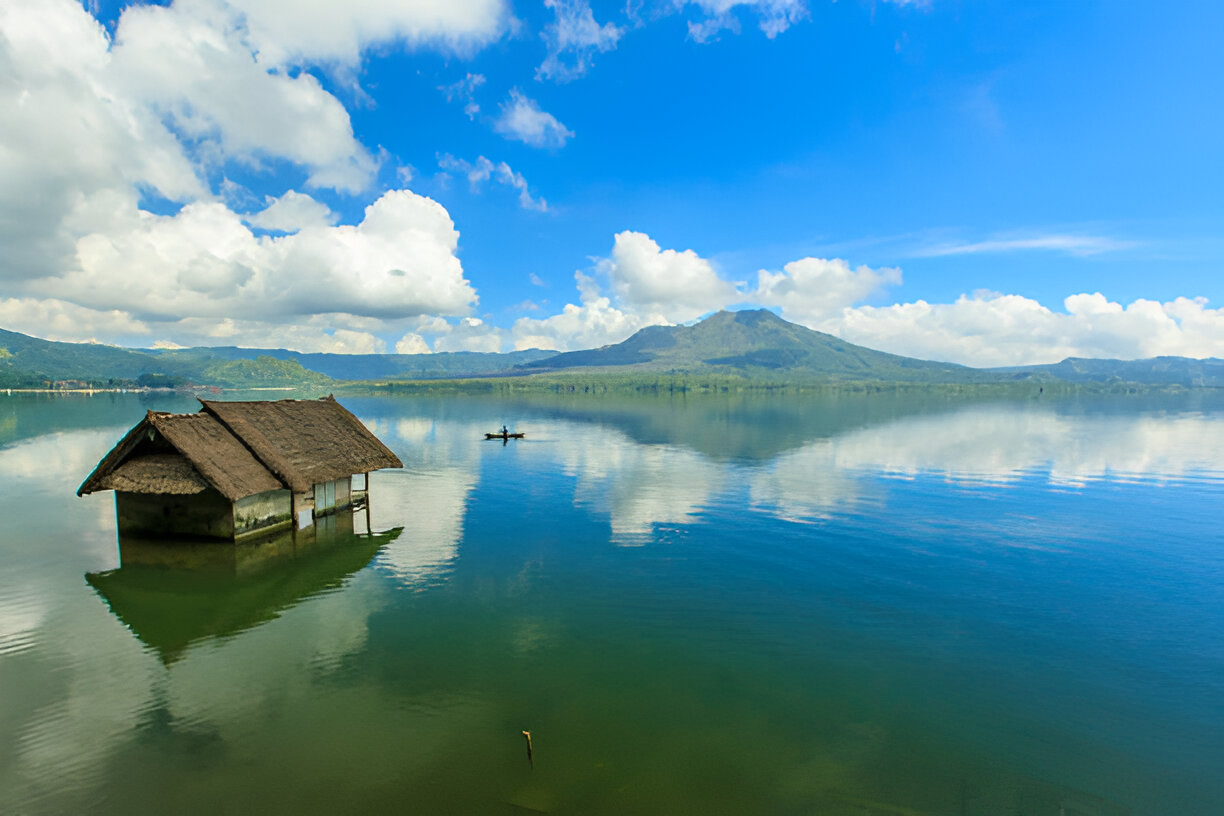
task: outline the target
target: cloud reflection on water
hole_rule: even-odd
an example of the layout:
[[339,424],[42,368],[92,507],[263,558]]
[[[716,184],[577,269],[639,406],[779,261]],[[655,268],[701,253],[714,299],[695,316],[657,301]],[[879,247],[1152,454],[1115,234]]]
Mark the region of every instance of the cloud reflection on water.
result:
[[1095,482],[1148,480],[1159,484],[1197,478],[1219,478],[1224,457],[1224,418],[1209,413],[1136,413],[1128,414],[1069,413],[1023,404],[978,405],[950,412],[903,417],[810,441],[761,462],[716,462],[696,450],[665,443],[641,444],[610,428],[569,430],[558,435],[558,460],[577,480],[575,502],[608,514],[615,543],[643,543],[655,525],[691,524],[721,494],[747,485],[747,502],[754,510],[789,520],[823,519],[880,505],[887,501],[887,486],[878,479],[932,477],[963,485],[1003,486],[1031,478],[1055,487],[1074,488]]

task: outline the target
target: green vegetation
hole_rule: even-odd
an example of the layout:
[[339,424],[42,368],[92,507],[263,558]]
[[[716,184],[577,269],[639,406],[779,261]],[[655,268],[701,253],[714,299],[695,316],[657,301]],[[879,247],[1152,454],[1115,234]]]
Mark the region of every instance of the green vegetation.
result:
[[260,356],[253,360],[236,360],[212,363],[204,369],[203,377],[206,382],[232,387],[302,387],[326,385],[332,380],[325,375],[306,370],[297,360],[280,360],[270,356]]
[[788,322],[765,310],[717,313],[692,326],[654,326],[643,329],[621,343],[590,350],[561,353],[533,350],[502,354],[466,352],[413,355],[300,354],[282,349],[200,348],[169,350],[134,350],[96,344],[57,343],[0,330],[0,388],[85,387],[164,387],[213,386],[228,388],[292,387],[316,388],[342,381],[345,388],[448,393],[698,393],[860,391],[936,388],[961,392],[1019,394],[1084,390],[1107,393],[1152,389],[1224,388],[1224,360],[1163,357],[1133,361],[1068,359],[1053,365],[984,369],[916,359],[877,351]]

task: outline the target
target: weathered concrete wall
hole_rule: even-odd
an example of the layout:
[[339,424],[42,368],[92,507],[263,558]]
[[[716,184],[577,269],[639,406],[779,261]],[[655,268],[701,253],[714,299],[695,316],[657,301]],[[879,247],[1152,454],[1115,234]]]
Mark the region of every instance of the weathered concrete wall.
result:
[[313,491],[309,492],[292,494],[292,511],[296,528],[300,530],[308,527],[313,523],[314,507],[314,500]]
[[200,493],[189,495],[145,494],[116,491],[117,525],[120,533],[131,533],[158,536],[232,539],[234,535],[233,513],[231,502],[215,490],[210,488]]
[[264,492],[243,498],[233,504],[233,522],[235,535],[239,536],[258,531],[267,531],[271,528],[289,525],[292,520],[292,499],[290,491],[282,489]]
[[351,503],[351,477],[346,477],[332,482],[314,484],[312,491],[314,502],[314,515],[318,517],[333,513],[340,509],[348,507]]

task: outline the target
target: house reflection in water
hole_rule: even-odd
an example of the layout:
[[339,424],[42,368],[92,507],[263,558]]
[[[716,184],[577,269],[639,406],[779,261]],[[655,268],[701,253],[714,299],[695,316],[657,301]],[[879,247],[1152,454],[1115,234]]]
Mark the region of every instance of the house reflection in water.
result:
[[354,533],[354,513],[344,512],[317,519],[315,524],[303,530],[288,530],[240,543],[198,542],[120,536],[120,568],[84,576],[113,612],[144,644],[156,651],[166,666],[179,659],[193,643],[232,636],[272,620],[287,610],[312,597],[342,588],[350,577],[368,565],[381,548],[398,537],[402,527],[379,533]]

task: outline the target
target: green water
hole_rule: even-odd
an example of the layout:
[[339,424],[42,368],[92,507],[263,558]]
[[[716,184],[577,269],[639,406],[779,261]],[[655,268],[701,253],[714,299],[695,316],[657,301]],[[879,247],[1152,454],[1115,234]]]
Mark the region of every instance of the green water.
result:
[[[856,395],[791,398],[602,399],[342,398],[404,460],[405,469],[373,474],[370,509],[307,538],[287,536],[239,548],[115,540],[112,497],[72,495],[94,464],[147,409],[194,411],[190,398],[0,396],[0,696],[0,813],[309,813],[1216,814],[1224,811],[1224,596],[1223,592],[1224,399],[1205,395],[1079,401],[967,402],[939,396]],[[528,437],[506,445],[482,438],[504,422]],[[531,763],[521,731],[532,732]]]

